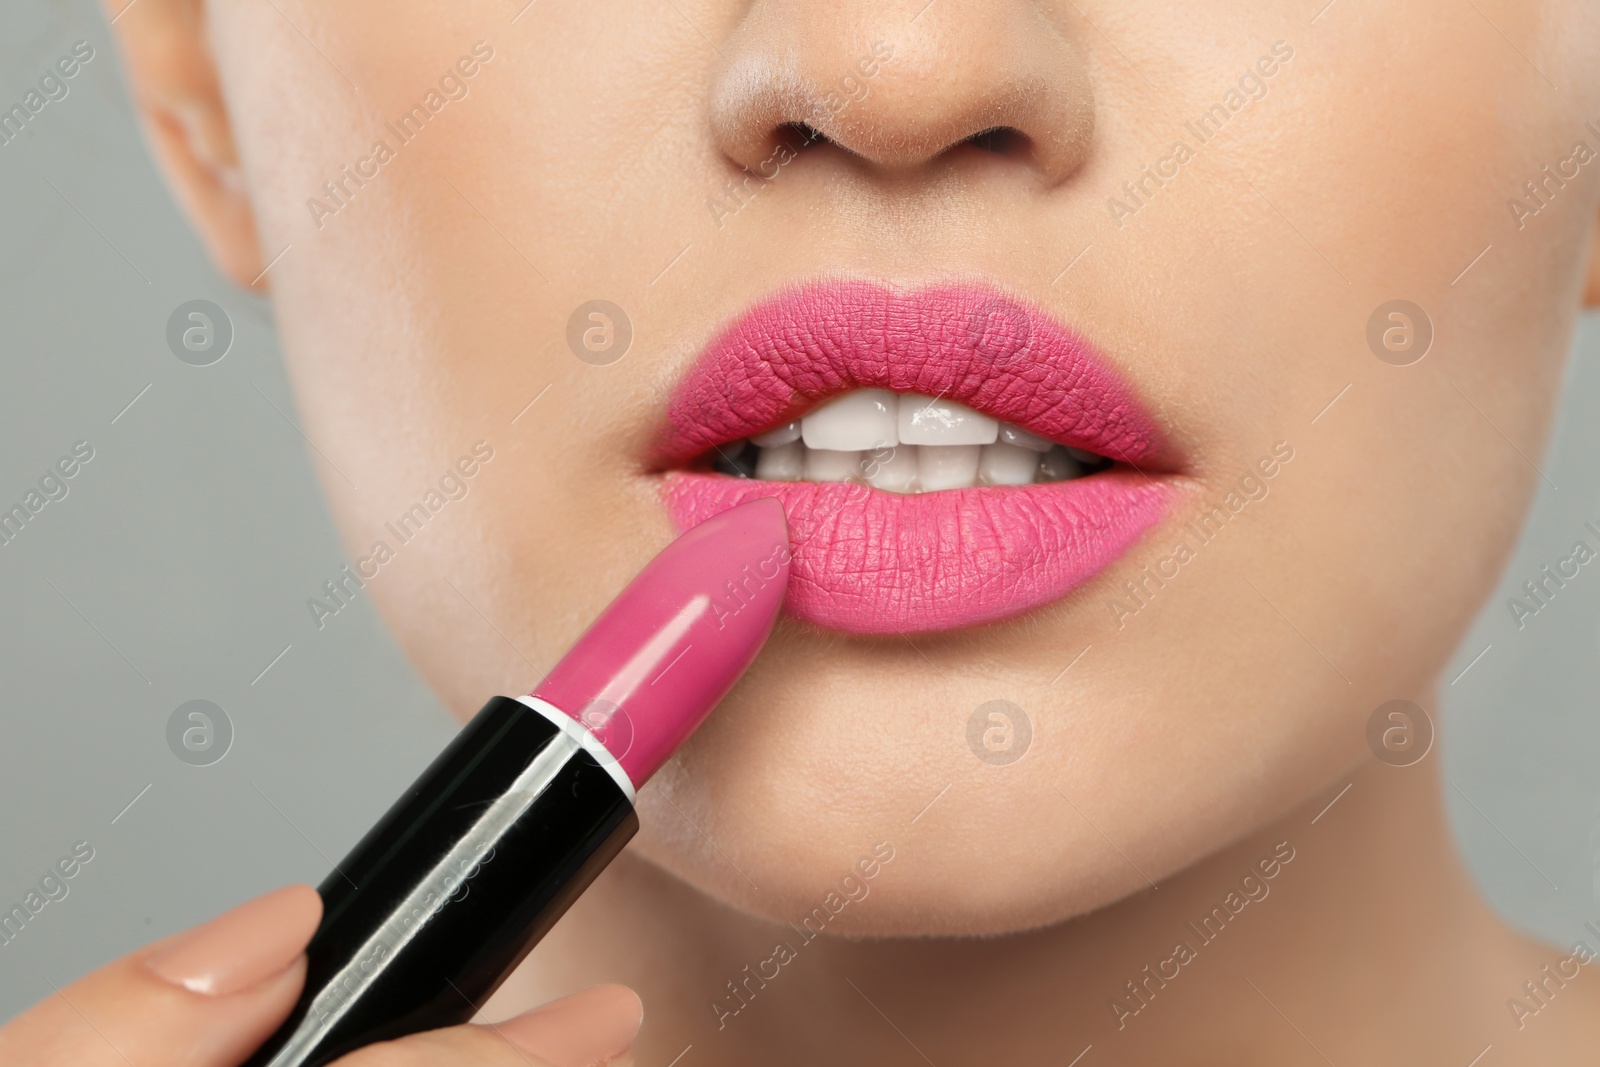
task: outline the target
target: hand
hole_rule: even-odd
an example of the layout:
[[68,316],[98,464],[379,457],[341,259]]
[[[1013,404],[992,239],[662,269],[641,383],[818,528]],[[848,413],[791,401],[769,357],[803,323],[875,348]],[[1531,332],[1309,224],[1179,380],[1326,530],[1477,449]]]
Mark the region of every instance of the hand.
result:
[[[321,899],[311,887],[297,884],[267,893],[199,926],[129,954],[48,997],[0,1029],[0,1063],[10,1067],[237,1067],[290,1012],[302,986],[307,962],[303,952],[321,917]],[[369,1046],[339,1060],[336,1067],[530,1067],[587,1067],[627,1056],[643,1018],[637,994],[620,984],[595,987],[498,1024],[456,1026]]]

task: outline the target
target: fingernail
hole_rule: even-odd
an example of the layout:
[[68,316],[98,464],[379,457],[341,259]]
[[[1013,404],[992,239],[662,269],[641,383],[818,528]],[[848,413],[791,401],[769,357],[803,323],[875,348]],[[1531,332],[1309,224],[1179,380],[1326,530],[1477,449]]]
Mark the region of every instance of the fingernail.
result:
[[224,996],[243,991],[284,970],[299,957],[320,921],[322,906],[318,893],[308,885],[291,885],[266,893],[196,927],[147,961],[147,966],[162,979],[197,993]]
[[637,994],[625,985],[609,984],[585,990],[498,1024],[496,1029],[520,1049],[544,1060],[554,1067],[591,1067],[622,1055],[630,1049],[642,1024],[643,1006]]

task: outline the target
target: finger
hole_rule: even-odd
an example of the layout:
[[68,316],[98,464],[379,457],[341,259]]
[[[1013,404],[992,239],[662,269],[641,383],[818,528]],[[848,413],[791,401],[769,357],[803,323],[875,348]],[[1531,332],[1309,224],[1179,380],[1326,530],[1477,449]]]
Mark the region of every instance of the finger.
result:
[[339,1060],[333,1067],[521,1067],[579,1067],[626,1062],[643,1020],[642,1002],[634,991],[624,986],[612,984],[594,987],[496,1024],[459,1026],[422,1033],[367,1047]]
[[297,884],[272,891],[186,932],[134,952],[57,991],[0,1030],[0,1062],[10,1067],[37,1067],[65,1063],[87,1067],[235,1067],[289,1014],[305,977],[304,949],[321,917],[321,899],[312,887]]
[[492,1026],[496,1035],[525,1052],[543,1059],[554,1067],[585,1067],[597,1063],[609,1063],[630,1051],[642,1024],[643,1006],[638,994],[624,985],[608,984],[585,990]]

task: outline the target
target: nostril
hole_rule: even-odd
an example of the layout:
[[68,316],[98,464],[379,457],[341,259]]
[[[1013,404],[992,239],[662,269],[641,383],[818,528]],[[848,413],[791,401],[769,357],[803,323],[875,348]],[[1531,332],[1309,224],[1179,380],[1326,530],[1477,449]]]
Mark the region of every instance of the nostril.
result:
[[1015,128],[1006,126],[998,126],[977,132],[960,143],[970,144],[982,150],[1001,155],[1019,154],[1027,148],[1029,140],[1025,134]]
[[781,138],[797,148],[802,148],[817,144],[825,143],[830,140],[826,135],[809,124],[801,121],[792,121],[780,124],[778,132]]
[[[1028,135],[1012,126],[994,126],[974,133],[950,145],[946,151],[967,146],[992,154],[1004,156],[1019,156],[1027,154],[1032,144]],[[776,131],[779,140],[796,152],[815,146],[830,144],[843,147],[819,129],[804,121],[795,120],[778,124]]]
[[885,12],[896,5],[807,3],[800,0],[749,0],[733,6],[742,12],[719,53],[706,101],[710,132],[722,157],[740,167],[769,175],[772,157],[810,156],[801,166],[814,169],[847,168],[854,179],[893,175],[896,180],[929,176],[952,164],[995,178],[1029,172],[1053,186],[1077,171],[1088,159],[1093,140],[1095,101],[1086,58],[1046,11],[1053,5],[1033,3],[927,5],[914,34]]

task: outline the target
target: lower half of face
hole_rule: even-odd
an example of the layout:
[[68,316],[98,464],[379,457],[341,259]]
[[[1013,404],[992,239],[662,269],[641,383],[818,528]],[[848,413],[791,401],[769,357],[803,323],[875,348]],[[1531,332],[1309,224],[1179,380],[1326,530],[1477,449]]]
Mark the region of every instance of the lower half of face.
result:
[[782,496],[797,538],[790,611],[753,669],[643,797],[647,857],[732,904],[783,920],[809,910],[878,847],[893,851],[868,902],[845,915],[859,933],[1001,932],[1060,919],[1121,897],[1285,812],[1366,753],[1365,721],[1387,699],[1422,701],[1506,555],[1533,484],[1583,272],[1594,202],[1595,60],[1572,41],[1597,39],[1563,3],[1512,29],[1523,54],[1442,2],[1369,16],[1337,6],[1313,22],[1232,2],[1180,10],[1133,0],[1078,14],[1072,5],[855,5],[844,19],[821,2],[620,4],[602,9],[420,1],[393,5],[216,5],[213,29],[266,253],[290,247],[270,275],[308,433],[360,492],[331,474],[326,484],[351,551],[376,575],[368,584],[408,652],[458,713],[531,686],[678,526],[753,494]]

